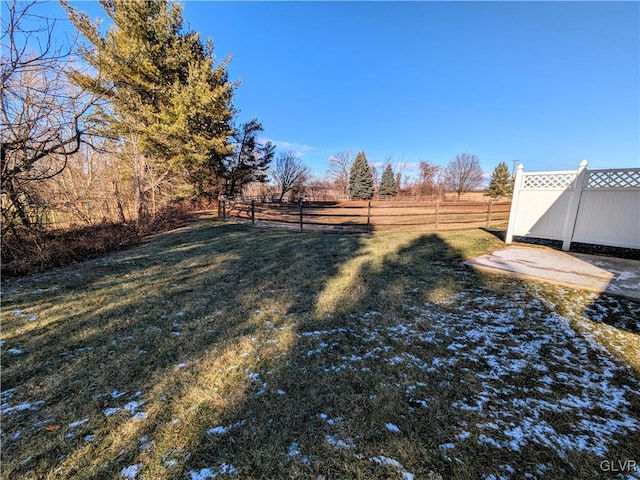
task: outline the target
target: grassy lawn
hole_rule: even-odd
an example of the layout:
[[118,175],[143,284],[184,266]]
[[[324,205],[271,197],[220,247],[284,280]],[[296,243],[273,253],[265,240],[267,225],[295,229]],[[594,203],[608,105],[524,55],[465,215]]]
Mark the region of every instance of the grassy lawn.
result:
[[75,478],[202,479],[213,478],[520,479],[639,478],[640,472],[615,475],[600,468],[602,460],[640,460],[640,306],[630,301],[473,271],[461,261],[501,247],[499,239],[479,229],[425,233],[331,234],[253,228],[205,219],[179,230],[155,236],[142,245],[114,255],[36,275],[5,280],[2,291],[2,478]]

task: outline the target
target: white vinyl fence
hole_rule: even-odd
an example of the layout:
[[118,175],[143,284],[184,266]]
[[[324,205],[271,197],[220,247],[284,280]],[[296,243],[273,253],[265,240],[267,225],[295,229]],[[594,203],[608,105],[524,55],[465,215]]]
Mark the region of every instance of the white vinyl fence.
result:
[[588,170],[586,159],[580,165],[577,171],[525,172],[522,163],[517,170],[506,238],[506,243],[511,243],[514,236],[561,240],[563,250],[569,250],[572,242],[640,249],[640,168],[622,169]]

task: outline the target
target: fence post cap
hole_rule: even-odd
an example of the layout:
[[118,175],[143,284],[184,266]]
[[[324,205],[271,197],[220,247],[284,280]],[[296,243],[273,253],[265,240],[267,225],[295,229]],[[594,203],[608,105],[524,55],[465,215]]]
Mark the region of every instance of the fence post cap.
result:
[[517,168],[517,170],[521,171],[525,168],[524,167],[523,163],[520,163]]
[[588,163],[589,162],[585,159],[581,161],[580,165],[580,169],[583,169],[587,167]]

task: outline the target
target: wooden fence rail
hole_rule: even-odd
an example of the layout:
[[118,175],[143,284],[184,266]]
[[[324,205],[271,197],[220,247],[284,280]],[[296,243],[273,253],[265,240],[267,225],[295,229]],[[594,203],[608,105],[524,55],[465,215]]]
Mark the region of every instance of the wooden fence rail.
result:
[[436,202],[395,205],[391,202],[330,202],[268,203],[261,203],[254,200],[249,201],[219,200],[218,214],[223,220],[232,217],[247,220],[252,224],[297,225],[300,231],[307,229],[319,229],[370,232],[421,228],[431,230],[450,228],[461,228],[467,226],[489,227],[493,224],[508,222],[510,203],[489,201],[482,203],[456,202]]

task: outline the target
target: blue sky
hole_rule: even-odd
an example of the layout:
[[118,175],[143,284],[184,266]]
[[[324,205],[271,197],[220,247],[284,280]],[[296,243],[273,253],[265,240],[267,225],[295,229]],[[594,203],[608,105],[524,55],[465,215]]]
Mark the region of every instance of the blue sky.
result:
[[[256,117],[263,123],[265,137],[276,142],[281,150],[296,150],[317,175],[325,172],[329,156],[341,150],[365,151],[370,163],[383,163],[388,157],[414,166],[422,159],[444,165],[458,153],[475,153],[488,173],[502,160],[512,167],[514,159],[524,164],[527,171],[575,169],[583,158],[589,160],[589,168],[640,167],[640,2],[222,2],[192,1],[183,3],[186,25],[214,41],[218,59],[231,55],[230,77],[241,81],[235,100],[241,122]],[[71,2],[94,17],[101,9],[94,2]],[[45,7],[62,16],[61,9],[53,3]]]

